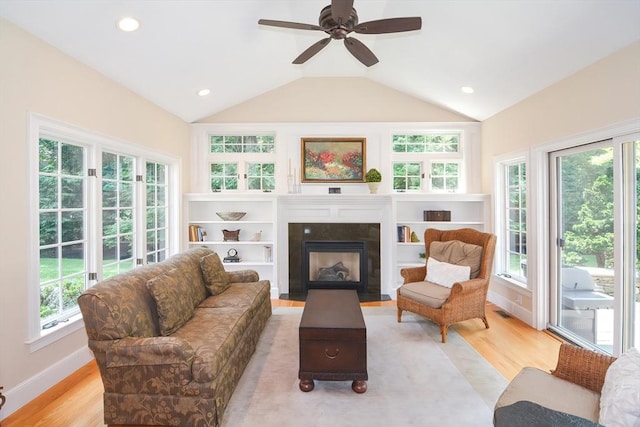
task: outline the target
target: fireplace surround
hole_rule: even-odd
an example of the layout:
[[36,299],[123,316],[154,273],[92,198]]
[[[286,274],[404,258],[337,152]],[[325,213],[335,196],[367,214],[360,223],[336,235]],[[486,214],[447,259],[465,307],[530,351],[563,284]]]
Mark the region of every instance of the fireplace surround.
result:
[[280,296],[284,299],[305,300],[308,289],[319,288],[356,289],[361,301],[376,301],[384,298],[381,294],[380,265],[380,223],[288,223],[288,240],[289,258],[288,266],[289,274],[289,292]]

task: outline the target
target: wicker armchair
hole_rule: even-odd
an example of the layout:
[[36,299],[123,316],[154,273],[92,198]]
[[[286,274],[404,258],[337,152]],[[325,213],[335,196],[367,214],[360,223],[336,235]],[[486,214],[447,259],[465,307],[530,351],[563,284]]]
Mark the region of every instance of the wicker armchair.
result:
[[[524,367],[512,380],[498,399],[494,407],[494,426],[528,425],[584,425],[570,417],[578,417],[598,424],[599,420],[601,391],[603,387],[607,370],[617,358],[563,342],[560,346],[556,368],[550,372],[532,367]],[[553,421],[559,416],[563,417],[563,422]]]
[[[425,281],[427,270],[426,266],[402,269],[401,274],[404,279],[403,285],[397,289],[397,321],[401,322],[402,311],[409,311],[424,316],[440,326],[443,343],[446,343],[448,326],[461,321],[476,318],[480,318],[488,329],[489,325],[485,313],[485,306],[496,243],[496,235],[485,233],[469,228],[454,230],[448,230],[426,229],[424,235],[426,258],[429,259],[431,243],[435,241],[442,242],[457,241],[482,247],[479,265],[479,271],[471,275],[472,279],[456,283],[450,289]],[[443,259],[437,260],[462,265],[467,265],[464,259],[449,260]],[[420,288],[418,294],[409,290],[415,290],[416,285]],[[432,298],[431,292],[438,295]]]

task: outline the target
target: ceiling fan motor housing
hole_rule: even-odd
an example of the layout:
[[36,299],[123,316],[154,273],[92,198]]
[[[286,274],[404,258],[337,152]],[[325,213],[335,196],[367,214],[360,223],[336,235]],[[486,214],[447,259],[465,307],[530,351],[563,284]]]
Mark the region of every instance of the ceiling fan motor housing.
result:
[[358,17],[355,8],[353,8],[347,21],[338,23],[332,18],[331,5],[328,5],[322,9],[319,18],[319,24],[324,30],[328,34],[334,39],[345,39],[349,33],[353,31],[353,29],[358,23]]

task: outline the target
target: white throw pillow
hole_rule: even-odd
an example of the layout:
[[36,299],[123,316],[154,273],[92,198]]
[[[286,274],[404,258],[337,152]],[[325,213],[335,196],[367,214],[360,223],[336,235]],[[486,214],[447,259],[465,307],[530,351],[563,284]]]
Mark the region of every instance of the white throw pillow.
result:
[[600,404],[599,423],[607,427],[640,427],[640,352],[635,348],[630,348],[611,364],[606,373],[601,395]]
[[429,257],[427,261],[427,273],[425,279],[426,281],[450,288],[452,287],[454,283],[469,280],[470,277],[471,267],[467,266],[457,265],[439,261],[431,257]]

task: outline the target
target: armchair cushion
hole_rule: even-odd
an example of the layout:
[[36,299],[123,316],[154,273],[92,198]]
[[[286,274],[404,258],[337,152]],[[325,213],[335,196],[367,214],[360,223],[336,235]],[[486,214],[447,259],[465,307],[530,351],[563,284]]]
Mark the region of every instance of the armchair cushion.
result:
[[148,281],[147,286],[155,302],[158,315],[158,319],[161,335],[166,336],[170,335],[187,322],[192,316],[194,312],[194,307],[191,299],[188,298],[190,285],[184,278],[181,269],[174,268],[169,271]]
[[433,308],[440,308],[451,294],[451,289],[428,281],[405,283],[400,289],[401,295],[404,297]]
[[229,286],[229,282],[228,275],[217,253],[214,252],[201,258],[201,267],[205,281],[205,284],[211,295],[217,295],[225,291]]
[[454,283],[469,280],[470,276],[470,266],[464,265],[457,265],[445,262],[441,262],[430,256],[427,261],[427,269],[425,281],[434,283],[448,288],[452,287]]
[[470,278],[474,278],[478,277],[480,270],[480,265],[482,257],[482,246],[463,242],[458,240],[451,240],[447,241],[432,241],[429,248],[429,257],[432,257],[439,261],[457,265],[466,266],[470,266]]

